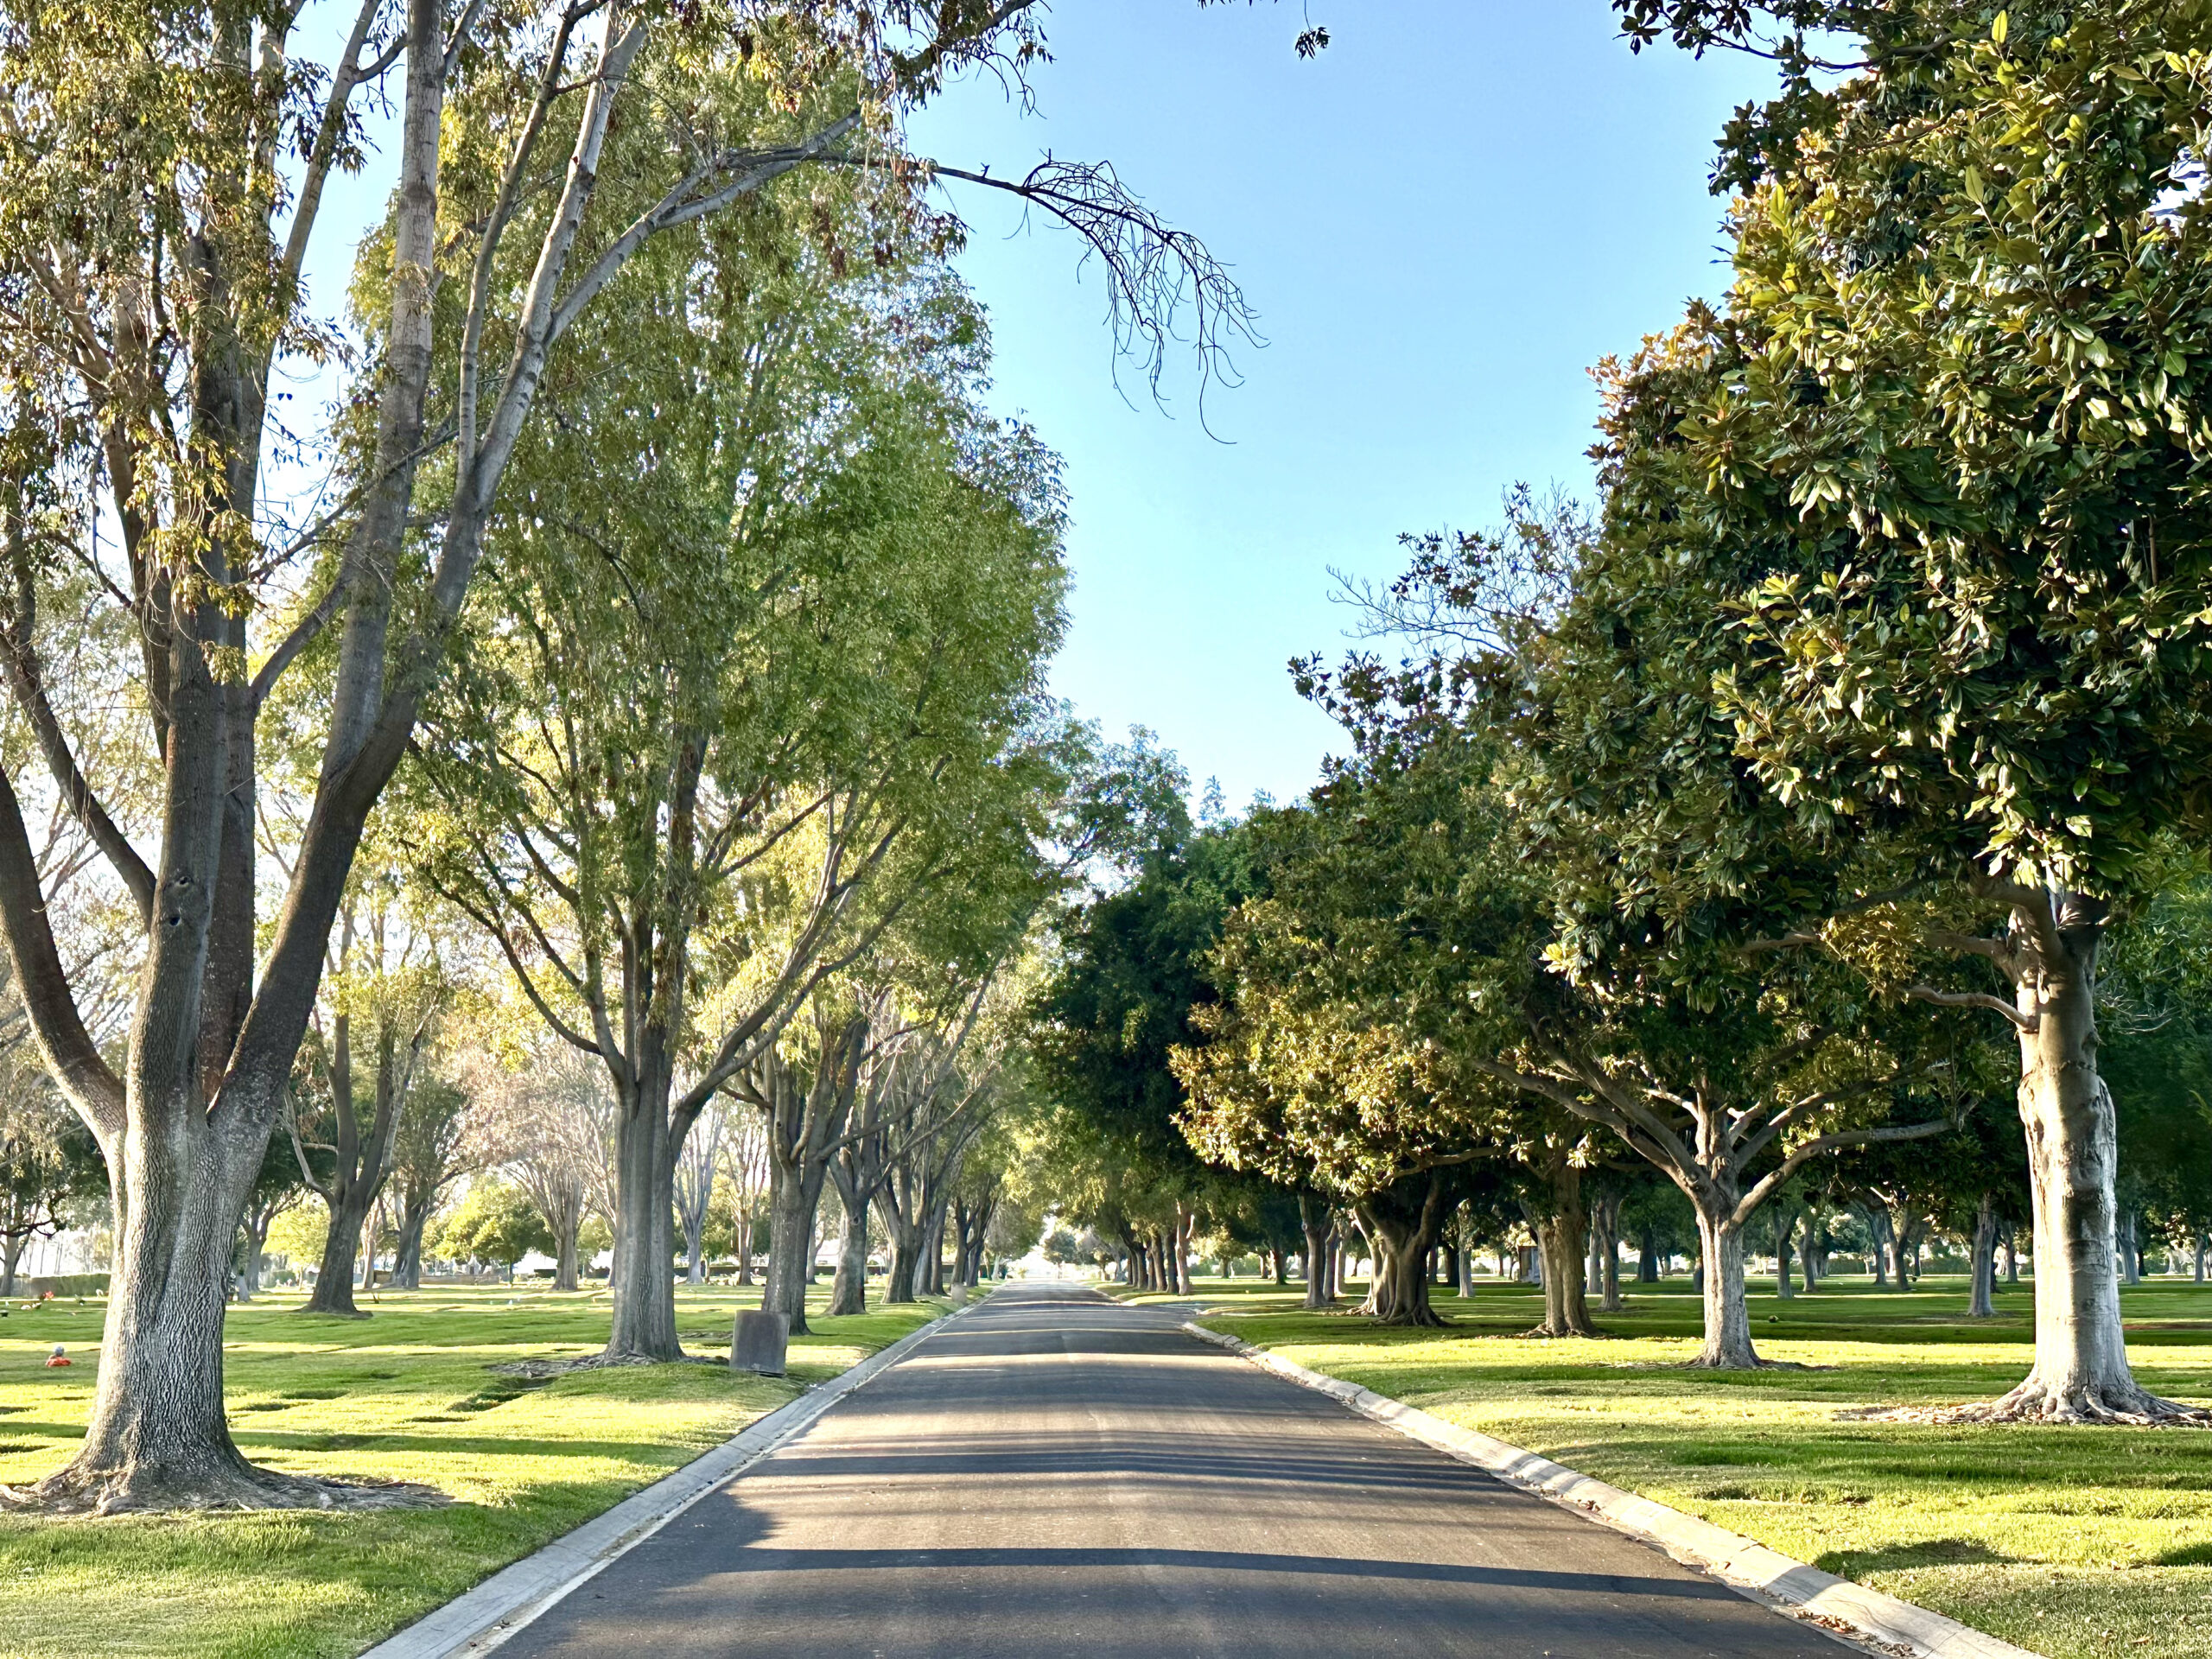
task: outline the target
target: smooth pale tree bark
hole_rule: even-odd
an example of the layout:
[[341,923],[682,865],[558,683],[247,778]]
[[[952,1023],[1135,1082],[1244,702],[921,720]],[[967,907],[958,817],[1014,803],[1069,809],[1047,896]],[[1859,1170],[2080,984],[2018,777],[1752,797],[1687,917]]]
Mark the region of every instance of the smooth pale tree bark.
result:
[[[1761,1208],[1811,1160],[1842,1148],[1926,1138],[1946,1130],[1948,1121],[1808,1135],[1770,1164],[1770,1154],[1786,1133],[1808,1128],[1851,1096],[1822,1090],[1795,1097],[1774,1091],[1745,1099],[1705,1089],[1672,1090],[1638,1085],[1593,1057],[1554,1037],[1533,1033],[1527,1061],[1522,1065],[1475,1058],[1476,1068],[1552,1102],[1576,1116],[1611,1128],[1633,1150],[1664,1173],[1691,1202],[1701,1246],[1700,1285],[1705,1318],[1704,1343],[1695,1365],[1714,1369],[1748,1369],[1761,1363],[1751,1344],[1745,1293],[1743,1230]],[[1754,1166],[1765,1169],[1756,1180],[1747,1179]]]
[[1540,1169],[1546,1184],[1548,1202],[1530,1211],[1529,1219],[1541,1262],[1545,1306],[1543,1320],[1529,1334],[1545,1337],[1594,1336],[1600,1334],[1590,1316],[1586,1295],[1587,1215],[1582,1194],[1582,1174],[1562,1148],[1552,1148]]
[[2008,906],[2009,924],[2002,938],[1941,938],[1939,944],[1989,958],[2012,987],[2012,998],[1915,989],[1924,1001],[1994,1009],[2014,1026],[2022,1059],[2018,1103],[2027,1149],[2032,1208],[2036,1351],[2030,1375],[1999,1400],[1963,1411],[1967,1419],[2062,1423],[2212,1421],[2212,1414],[2160,1399],[2139,1386],[2128,1364],[2119,1299],[2117,1135],[2113,1103],[2099,1071],[2095,999],[2099,957],[2109,910],[2101,900],[2063,890],[1982,880],[1976,890]]
[[1800,1221],[1800,1211],[1793,1204],[1782,1208],[1774,1219],[1776,1243],[1777,1294],[1778,1300],[1790,1300],[1795,1294],[1791,1281],[1791,1260],[1794,1236]]
[[1335,1250],[1331,1206],[1320,1195],[1302,1189],[1298,1192],[1298,1204],[1304,1248],[1305,1308],[1318,1309],[1333,1306],[1336,1292],[1332,1273]]
[[1980,1195],[1974,1232],[1970,1244],[1971,1288],[1968,1317],[1986,1318],[1994,1316],[1993,1294],[1996,1272],[1996,1249],[1998,1226],[1993,1193],[1986,1191]]
[[1443,1173],[1433,1170],[1425,1177],[1410,1177],[1354,1206],[1363,1224],[1374,1260],[1369,1293],[1359,1311],[1388,1325],[1440,1326],[1446,1323],[1430,1305],[1426,1263],[1447,1217]]

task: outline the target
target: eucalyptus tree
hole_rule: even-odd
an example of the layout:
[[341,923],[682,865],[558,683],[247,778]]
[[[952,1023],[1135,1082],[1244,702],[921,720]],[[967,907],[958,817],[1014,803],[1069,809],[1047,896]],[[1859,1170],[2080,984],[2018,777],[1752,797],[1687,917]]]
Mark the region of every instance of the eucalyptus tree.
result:
[[[735,247],[638,262],[626,303],[572,340],[561,431],[518,461],[531,512],[494,550],[486,600],[522,625],[474,637],[431,720],[438,743],[425,764],[449,815],[432,879],[494,938],[548,1028],[606,1065],[619,1103],[613,1355],[674,1356],[670,1211],[674,1167],[690,1126],[715,1094],[772,1062],[780,1032],[961,849],[991,839],[971,815],[996,809],[1007,753],[1059,626],[1058,508],[1051,460],[1024,431],[994,428],[972,410],[964,387],[981,363],[981,321],[942,272],[840,280],[826,263],[793,251],[783,274],[756,283]],[[761,1096],[790,1092],[763,1071]]]

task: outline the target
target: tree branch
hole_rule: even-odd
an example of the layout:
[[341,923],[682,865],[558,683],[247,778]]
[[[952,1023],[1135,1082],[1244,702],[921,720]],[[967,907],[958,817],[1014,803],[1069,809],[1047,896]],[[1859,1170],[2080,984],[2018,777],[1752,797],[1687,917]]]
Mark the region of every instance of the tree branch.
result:
[[1982,992],[1943,992],[1923,983],[1909,988],[1905,995],[1909,999],[1946,1007],[1985,1008],[2001,1014],[2024,1033],[2033,1034],[2039,1029],[2039,1016],[2023,1013],[2005,999]]

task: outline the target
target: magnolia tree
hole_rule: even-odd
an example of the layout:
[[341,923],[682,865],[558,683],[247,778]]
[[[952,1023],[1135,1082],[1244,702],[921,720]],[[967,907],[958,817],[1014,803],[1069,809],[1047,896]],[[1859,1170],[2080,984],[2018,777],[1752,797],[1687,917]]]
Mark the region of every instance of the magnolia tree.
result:
[[[1993,1014],[2017,1041],[2019,1110],[2032,1173],[2037,1348],[2030,1376],[1979,1417],[2140,1423],[2191,1414],[2148,1395],[2129,1373],[2116,1287],[2116,1110],[2098,1066],[2097,991],[2107,932],[2157,891],[2166,833],[2200,838],[2212,793],[2212,529],[2198,481],[2212,439],[2201,390],[2212,352],[2212,210],[2201,191],[2212,12],[2201,5],[2103,1],[1995,13],[1804,5],[1795,11],[1816,27],[1885,10],[1864,72],[1793,87],[1771,113],[1759,181],[1736,209],[1736,279],[1725,315],[1696,315],[1668,348],[1674,428],[1647,444],[1679,471],[1666,497],[1688,561],[1719,581],[1738,660],[1716,670],[1712,686],[1745,763],[1810,834],[1892,839],[1904,858],[1885,913],[1925,961],[1965,964],[1913,994]],[[1643,4],[1646,24],[1739,34],[1755,8]]]

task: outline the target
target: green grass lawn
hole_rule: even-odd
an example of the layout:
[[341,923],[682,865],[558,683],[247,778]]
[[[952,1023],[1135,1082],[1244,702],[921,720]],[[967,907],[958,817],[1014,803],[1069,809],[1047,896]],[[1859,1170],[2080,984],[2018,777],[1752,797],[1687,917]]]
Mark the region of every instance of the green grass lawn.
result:
[[[1612,1340],[1521,1338],[1540,1314],[1540,1294],[1520,1286],[1480,1284],[1473,1299],[1440,1298],[1446,1331],[1384,1330],[1344,1313],[1310,1314],[1298,1309],[1300,1293],[1249,1280],[1201,1281],[1205,1324],[1727,1527],[1788,1554],[1939,1611],[2051,1657],[2155,1653],[2165,1659],[2212,1659],[2212,1433],[2202,1430],[1942,1427],[1849,1421],[1858,1408],[1993,1397],[2025,1373],[2031,1357],[2031,1288],[2002,1288],[1997,1319],[1967,1322],[1964,1280],[1930,1277],[1910,1293],[1875,1292],[1863,1280],[1827,1281],[1814,1297],[1753,1296],[1752,1323],[1764,1355],[1813,1368],[1731,1375],[1681,1370],[1698,1347],[1699,1305],[1687,1278],[1627,1287],[1627,1311],[1600,1318]],[[2212,1288],[2158,1281],[2124,1294],[2131,1353],[2139,1379],[2164,1395],[2212,1404]]]
[[[533,1384],[490,1373],[496,1363],[595,1352],[608,1329],[605,1293],[432,1287],[418,1293],[383,1293],[366,1321],[304,1316],[281,1294],[229,1312],[226,1390],[234,1436],[250,1459],[288,1471],[426,1482],[455,1500],[445,1510],[348,1515],[301,1513],[63,1520],[0,1516],[0,1655],[30,1659],[148,1655],[270,1659],[353,1654],[700,1453],[799,1393],[799,1382],[830,1377],[942,1311],[942,1301],[839,1319],[810,1315],[817,1334],[792,1340],[791,1381],[734,1377],[724,1366],[665,1365],[581,1372]],[[101,1306],[10,1303],[0,1324],[0,1483],[29,1483],[65,1463],[82,1434],[92,1394]],[[678,1326],[692,1352],[726,1354],[733,1312],[758,1305],[759,1288],[678,1287]],[[56,1341],[78,1362],[64,1370],[42,1364]]]

